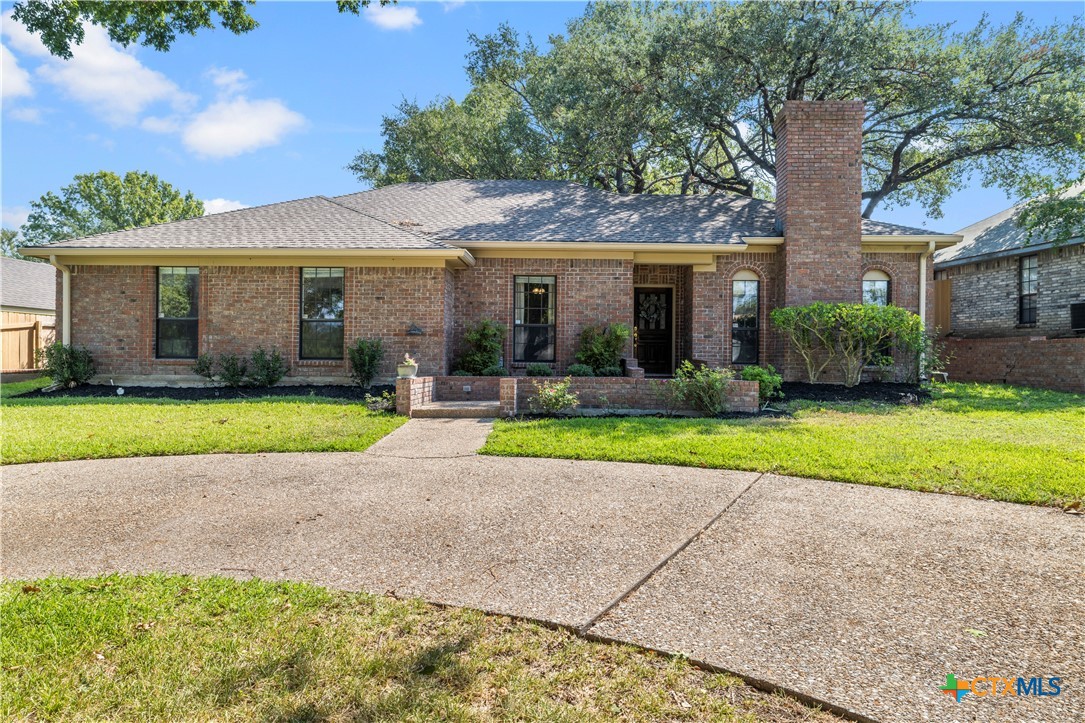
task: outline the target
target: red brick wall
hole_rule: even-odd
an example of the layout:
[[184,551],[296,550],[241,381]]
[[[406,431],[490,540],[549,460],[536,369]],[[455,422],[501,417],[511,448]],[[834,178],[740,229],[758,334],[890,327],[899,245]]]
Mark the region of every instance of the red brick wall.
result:
[[[570,390],[579,395],[582,407],[607,407],[621,409],[663,409],[667,406],[663,398],[663,388],[670,380],[620,377],[592,378],[577,377],[571,379]],[[730,383],[728,389],[729,410],[736,412],[752,413],[758,411],[758,383],[736,380]],[[517,405],[521,413],[527,413],[531,410],[527,400],[536,393],[535,382],[541,383],[548,380],[535,378],[516,378],[517,388]]]
[[732,282],[737,272],[750,269],[760,277],[760,351],[761,363],[781,364],[777,336],[773,333],[768,314],[778,304],[780,255],[776,254],[758,253],[736,253],[717,256],[715,272],[693,272],[692,277],[692,357],[713,366],[731,366]]
[[1081,393],[1085,393],[1085,338],[1014,337],[966,339],[945,338],[946,351],[953,357],[947,368],[951,380],[1004,383]]
[[628,260],[568,259],[524,259],[480,258],[474,267],[454,271],[455,289],[453,332],[451,346],[452,371],[456,359],[463,349],[463,334],[467,326],[491,318],[510,327],[503,355],[507,366],[513,369],[524,365],[512,362],[513,277],[519,275],[540,275],[555,276],[557,286],[556,325],[556,369],[559,373],[575,361],[579,334],[585,325],[616,322],[632,325],[632,299],[633,263]]
[[[300,360],[298,347],[300,271],[295,267],[200,267],[200,352],[247,354],[258,346],[280,351],[294,376],[344,376],[350,372],[345,353],[342,361]],[[344,334],[346,346],[358,338],[381,338],[385,345],[385,356],[379,380],[394,379],[396,363],[408,352],[418,360],[421,374],[443,373],[446,365],[444,343],[450,276],[443,268],[347,267],[344,274]],[[191,375],[191,360],[158,360],[154,358],[156,268],[131,266],[78,266],[72,276],[72,343],[89,348],[102,375],[157,374]],[[406,334],[412,324],[423,329],[421,337]]]
[[814,301],[855,302],[860,300],[861,230],[861,148],[864,107],[862,101],[788,101],[776,120],[777,164],[777,210],[785,236],[783,276],[786,280],[782,300],[783,305],[803,305]]

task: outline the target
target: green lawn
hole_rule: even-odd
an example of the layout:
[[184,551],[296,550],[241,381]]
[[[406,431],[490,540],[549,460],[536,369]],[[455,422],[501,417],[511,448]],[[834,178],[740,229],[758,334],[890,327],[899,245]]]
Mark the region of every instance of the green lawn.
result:
[[626,461],[759,471],[917,490],[946,492],[1029,504],[1060,505],[1085,501],[1085,396],[998,385],[952,384],[936,388],[933,402],[917,406],[857,405],[797,405],[791,418],[727,419],[594,418],[499,422],[481,452],[494,455]]
[[302,584],[154,575],[0,582],[0,717],[6,720],[183,720],[344,721],[397,720],[423,721],[512,720],[567,721],[591,720],[822,721],[837,720],[785,698],[755,691],[731,676],[703,672],[684,661],[625,646],[588,642],[569,633],[466,610],[433,607],[421,602],[337,592]]
[[4,382],[0,383],[0,398],[9,398],[48,386],[52,382],[51,378],[44,376],[38,377],[15,382]]
[[224,452],[362,451],[406,421],[392,414],[371,412],[360,402],[313,397],[272,397],[239,401],[188,401],[137,399],[60,397],[31,399],[5,398],[2,409],[2,441],[0,455],[4,464],[98,458],[171,455]]

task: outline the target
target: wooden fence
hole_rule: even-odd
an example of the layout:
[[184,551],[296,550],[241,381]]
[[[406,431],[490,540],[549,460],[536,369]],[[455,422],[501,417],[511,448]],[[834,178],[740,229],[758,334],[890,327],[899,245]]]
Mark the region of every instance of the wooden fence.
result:
[[36,361],[36,351],[53,342],[55,335],[55,316],[4,311],[2,315],[2,327],[0,327],[0,348],[2,355],[0,370],[5,373],[38,369]]

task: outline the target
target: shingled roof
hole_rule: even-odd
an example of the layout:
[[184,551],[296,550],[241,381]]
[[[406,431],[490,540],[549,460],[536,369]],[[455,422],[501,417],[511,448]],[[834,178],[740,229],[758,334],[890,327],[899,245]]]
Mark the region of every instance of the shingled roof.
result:
[[56,287],[56,269],[50,264],[28,261],[6,257],[0,257],[0,306],[7,308],[16,308],[51,312],[55,309]]
[[[964,239],[956,245],[937,252],[934,257],[936,267],[955,266],[984,260],[1035,252],[1053,246],[1046,239],[1038,238],[1018,224],[1018,216],[1025,203],[1009,208],[957,231]],[[1065,194],[1080,195],[1085,192],[1085,184],[1080,184],[1070,187]],[[1070,240],[1070,243],[1085,243],[1085,237]]]
[[[658,195],[622,195],[569,182],[510,180],[456,180],[432,183],[406,183],[332,198],[316,197],[60,242],[47,247],[58,249],[376,249],[398,250],[449,249],[474,242],[541,242],[659,244],[741,244],[744,237],[777,237],[774,203],[732,195],[690,196]],[[863,234],[891,236],[932,235],[926,230],[863,220]]]

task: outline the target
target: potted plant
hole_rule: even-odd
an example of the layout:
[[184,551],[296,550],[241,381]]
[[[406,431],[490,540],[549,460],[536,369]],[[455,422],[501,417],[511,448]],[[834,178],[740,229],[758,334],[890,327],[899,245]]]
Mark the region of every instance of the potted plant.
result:
[[417,361],[408,354],[404,354],[404,358],[397,366],[397,374],[399,378],[413,378],[416,376],[418,369]]

